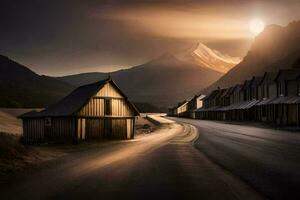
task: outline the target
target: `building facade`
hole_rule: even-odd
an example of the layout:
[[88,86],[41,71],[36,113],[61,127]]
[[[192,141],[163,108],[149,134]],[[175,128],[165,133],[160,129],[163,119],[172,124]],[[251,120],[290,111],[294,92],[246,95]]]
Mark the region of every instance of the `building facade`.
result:
[[128,99],[111,78],[109,78],[102,81],[80,87],[76,89],[70,94],[57,103],[39,112],[33,111],[20,116],[23,121],[23,130],[24,142],[29,143],[54,142],[65,142],[95,139],[130,139],[134,138],[134,131],[135,117],[140,114],[135,107]]

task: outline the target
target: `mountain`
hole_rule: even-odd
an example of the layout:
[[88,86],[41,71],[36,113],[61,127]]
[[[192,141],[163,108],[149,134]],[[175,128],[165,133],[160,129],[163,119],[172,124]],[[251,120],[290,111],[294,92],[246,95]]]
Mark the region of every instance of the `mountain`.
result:
[[197,64],[203,67],[206,67],[220,72],[225,73],[240,62],[242,58],[236,57],[231,57],[220,52],[209,48],[205,45],[201,43],[200,43],[179,52],[175,52],[175,56],[180,60]]
[[44,107],[56,101],[60,98],[64,96],[72,90],[75,87],[54,78],[45,76],[41,76],[35,73],[26,67],[4,56],[0,55],[0,107]]
[[[165,54],[160,57],[144,64],[130,68],[131,69],[122,70],[110,73],[112,77],[124,92],[135,102],[139,102],[150,103],[158,107],[165,107],[176,103],[184,98],[188,98],[197,93],[202,89],[208,86],[223,75],[221,73],[206,67],[202,67],[194,63],[182,61],[170,54]],[[77,86],[93,82],[102,79],[108,75],[107,73],[92,73],[80,74],[62,77],[58,77],[58,79],[66,82],[75,86]]]
[[265,30],[256,37],[249,51],[243,60],[217,81],[205,90],[203,91],[208,92],[218,87],[228,87],[234,85],[252,77],[261,75],[267,71],[277,71],[280,69],[299,68],[300,54],[300,21],[289,23],[286,27],[282,27],[277,25],[271,25],[266,27]]

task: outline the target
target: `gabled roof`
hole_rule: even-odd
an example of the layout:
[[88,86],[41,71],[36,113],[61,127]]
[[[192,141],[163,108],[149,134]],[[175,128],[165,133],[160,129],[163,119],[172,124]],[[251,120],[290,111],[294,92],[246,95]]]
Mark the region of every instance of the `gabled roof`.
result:
[[243,85],[241,89],[241,90],[245,90],[249,88],[251,84],[251,80],[245,80]]
[[218,93],[219,91],[219,89],[215,90],[213,90],[210,94],[203,98],[204,101],[205,99],[205,101],[213,99]]
[[265,72],[260,84],[262,85],[263,84],[270,84],[274,83],[276,78],[278,74],[278,72]]
[[175,108],[177,109],[187,104],[189,101],[184,100],[184,101],[177,104],[179,105]]
[[243,85],[244,84],[238,84],[236,85],[235,85],[233,90],[232,93],[234,92],[238,92],[242,89]]
[[68,116],[72,116],[76,114],[90,99],[93,96],[107,83],[111,83],[118,91],[124,98],[125,100],[133,111],[135,115],[139,115],[139,113],[135,106],[129,101],[127,97],[118,87],[113,80],[109,77],[109,78],[90,84],[82,86],[79,87],[72,92],[61,100],[45,109],[39,112],[35,111],[32,111],[19,116],[20,118],[35,117],[53,117]]
[[224,98],[229,96],[232,91],[233,91],[234,87],[229,87],[231,88],[226,88],[226,89],[220,97],[220,98]]
[[206,96],[202,94],[198,94],[200,95],[196,95],[191,98],[188,102],[189,103],[197,99],[197,98],[201,98],[202,101]]
[[216,98],[220,98],[224,95],[222,94],[225,94],[227,90],[227,88],[223,88],[225,89],[220,89],[218,93],[215,97]]
[[231,95],[234,91],[235,87],[233,86],[234,87],[230,87],[227,92],[225,96],[227,97]]
[[255,87],[259,86],[263,78],[263,77],[252,76],[254,77],[252,78],[250,87]]
[[296,80],[300,75],[300,70],[298,69],[283,69],[285,70],[280,70],[276,78],[275,77],[275,81],[281,81]]

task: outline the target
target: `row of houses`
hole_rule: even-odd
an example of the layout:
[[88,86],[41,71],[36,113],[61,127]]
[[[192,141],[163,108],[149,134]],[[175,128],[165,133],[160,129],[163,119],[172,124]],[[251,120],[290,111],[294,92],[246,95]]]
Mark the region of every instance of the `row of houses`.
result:
[[[238,84],[232,87],[226,88],[219,88],[213,91],[208,95],[201,99],[203,106],[193,110],[186,109],[184,113],[180,113],[179,109],[182,105],[170,109],[169,115],[176,116],[192,117],[196,119],[219,120],[242,121],[257,121],[264,122],[276,125],[291,126],[300,126],[300,69],[287,69],[276,72],[267,72],[260,76],[256,76],[249,80],[245,80],[242,84]],[[178,110],[178,113],[174,112],[173,110]],[[189,101],[184,104],[188,105]],[[189,113],[194,113],[191,115],[187,114]]]
[[188,101],[184,100],[185,101],[180,102],[175,106],[168,109],[168,115],[171,116],[184,117],[195,118],[196,115],[195,114],[196,110],[202,108],[203,104],[203,100],[205,97],[205,95],[201,94],[197,95],[196,95],[189,100]]

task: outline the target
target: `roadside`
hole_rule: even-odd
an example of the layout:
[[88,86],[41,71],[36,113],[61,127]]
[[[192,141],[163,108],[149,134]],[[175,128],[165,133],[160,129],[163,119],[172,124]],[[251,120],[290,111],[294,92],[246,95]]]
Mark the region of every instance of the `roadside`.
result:
[[[28,199],[117,199],[123,198],[126,199],[156,199],[160,198],[169,199],[191,199],[195,198],[208,199],[222,199],[226,200],[237,199],[262,199],[260,195],[230,173],[228,173],[213,163],[200,151],[194,148],[193,143],[198,135],[197,129],[191,125],[174,123],[167,123],[165,119],[163,125],[152,134],[148,134],[144,137],[139,137],[133,140],[123,141],[117,144],[91,149],[87,151],[81,151],[55,160],[55,162],[48,162],[47,167],[43,166],[26,173],[19,174],[10,178],[9,181],[0,187],[1,196],[5,199],[18,199],[26,197]],[[160,118],[158,115],[154,118]]]
[[[45,162],[57,159],[71,154],[77,152],[88,150],[94,148],[98,148],[126,142],[127,141],[121,141],[103,140],[82,142],[82,143],[75,145],[71,144],[49,145],[32,146],[28,145],[24,145],[20,142],[22,134],[22,123],[20,119],[17,119],[17,116],[25,112],[27,112],[31,109],[12,109],[0,108],[0,179],[11,176],[12,174],[26,170],[29,168],[37,167]],[[136,138],[144,137],[157,131],[160,127],[160,125],[149,121],[146,114],[141,114],[136,121]]]

